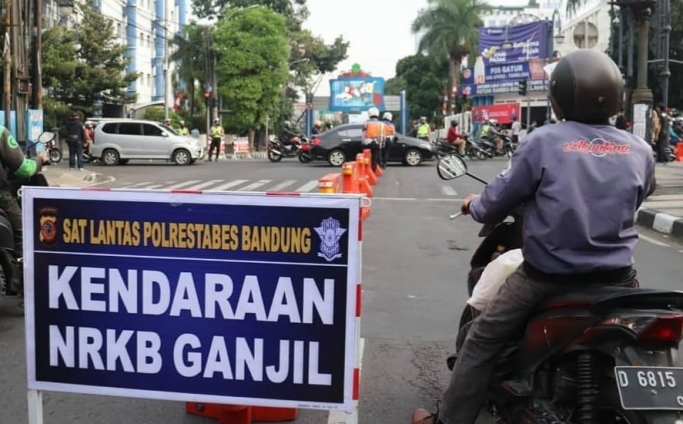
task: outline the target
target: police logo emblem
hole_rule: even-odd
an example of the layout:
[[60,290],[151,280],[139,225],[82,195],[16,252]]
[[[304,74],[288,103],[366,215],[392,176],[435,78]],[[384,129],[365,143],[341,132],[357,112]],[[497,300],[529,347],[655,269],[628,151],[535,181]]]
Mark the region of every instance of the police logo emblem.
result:
[[347,230],[341,227],[340,222],[333,218],[327,218],[322,221],[319,227],[314,228],[321,241],[318,256],[324,258],[327,262],[331,262],[334,260],[342,257],[340,250],[340,245],[339,241],[341,237]]
[[58,233],[57,214],[57,209],[55,208],[46,207],[41,209],[39,221],[40,226],[39,233],[39,238],[40,242],[46,245],[52,245],[56,241]]

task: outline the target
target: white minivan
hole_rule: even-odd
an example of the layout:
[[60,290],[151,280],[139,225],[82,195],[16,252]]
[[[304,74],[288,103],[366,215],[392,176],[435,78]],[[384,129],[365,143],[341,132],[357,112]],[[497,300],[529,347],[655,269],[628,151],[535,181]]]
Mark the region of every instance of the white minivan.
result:
[[113,165],[124,164],[133,159],[147,159],[171,161],[178,165],[185,165],[192,164],[204,156],[204,148],[199,140],[192,137],[178,134],[174,129],[154,121],[125,119],[108,119],[97,124],[94,130],[94,142],[92,146],[92,156],[100,160],[106,165]]

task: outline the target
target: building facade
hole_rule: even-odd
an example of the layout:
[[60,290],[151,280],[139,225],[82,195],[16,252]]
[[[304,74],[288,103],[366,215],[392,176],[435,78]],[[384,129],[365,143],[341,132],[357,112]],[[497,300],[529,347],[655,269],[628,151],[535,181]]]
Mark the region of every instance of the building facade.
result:
[[555,42],[556,49],[563,55],[582,48],[594,49],[603,52],[608,51],[610,41],[611,19],[609,14],[610,8],[609,2],[602,0],[588,0],[583,4],[578,7],[570,15],[566,11],[567,0],[563,0],[562,5],[558,10],[560,13],[560,37],[556,37]]
[[[116,40],[127,47],[126,54],[130,59],[128,72],[137,72],[140,76],[128,86],[128,93],[136,96],[136,103],[141,104],[163,101],[167,90],[169,107],[174,103],[174,96],[172,92],[171,78],[175,65],[167,60],[173,52],[170,42],[176,34],[180,34],[187,21],[188,0],[93,0],[93,7],[112,21]],[[68,0],[47,0],[44,4],[44,24],[46,28],[55,25],[72,25],[77,18],[74,13],[73,2]],[[165,69],[168,61],[168,70]]]

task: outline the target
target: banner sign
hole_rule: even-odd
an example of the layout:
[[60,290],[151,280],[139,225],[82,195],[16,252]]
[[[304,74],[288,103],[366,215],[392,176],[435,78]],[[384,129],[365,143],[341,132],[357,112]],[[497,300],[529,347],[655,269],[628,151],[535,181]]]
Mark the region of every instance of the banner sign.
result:
[[[477,75],[477,84],[491,83],[495,82],[527,79],[531,79],[529,64],[529,62],[521,62],[517,63],[514,63],[498,65],[491,65],[485,66],[482,75]],[[462,84],[475,84],[475,74],[473,68],[465,68],[462,73]]]
[[353,377],[356,355],[356,294],[359,277],[359,222],[360,196],[335,195],[291,197],[222,193],[191,194],[127,190],[101,191],[28,187],[23,190],[26,327],[29,389],[180,401],[352,411]]
[[[507,81],[505,82],[500,82],[475,85],[475,84],[463,85],[459,88],[461,95],[474,96],[491,95],[507,93],[518,93],[518,81]],[[548,80],[528,80],[528,91],[546,91],[548,87]]]
[[384,86],[385,82],[383,78],[369,77],[349,77],[330,80],[330,92],[329,111],[353,112],[366,111],[372,107],[376,107],[381,111],[385,109],[384,100]]
[[479,29],[479,54],[485,64],[498,64],[524,62],[533,59],[545,59],[549,57],[549,39],[552,34],[552,23],[548,21],[539,21],[519,25],[503,27],[487,27]]
[[475,124],[481,124],[490,119],[497,121],[500,124],[510,124],[513,120],[518,120],[521,114],[521,105],[518,103],[501,103],[503,104],[498,104],[478,106],[473,106],[471,111],[472,115],[472,122]]

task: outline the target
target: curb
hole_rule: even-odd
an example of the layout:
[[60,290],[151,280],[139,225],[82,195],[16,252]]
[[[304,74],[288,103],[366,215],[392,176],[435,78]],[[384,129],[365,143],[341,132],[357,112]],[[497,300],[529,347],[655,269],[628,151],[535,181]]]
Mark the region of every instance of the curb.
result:
[[671,215],[652,209],[639,209],[636,215],[636,223],[644,227],[649,228],[660,233],[669,235],[676,237],[683,238],[683,218]]

